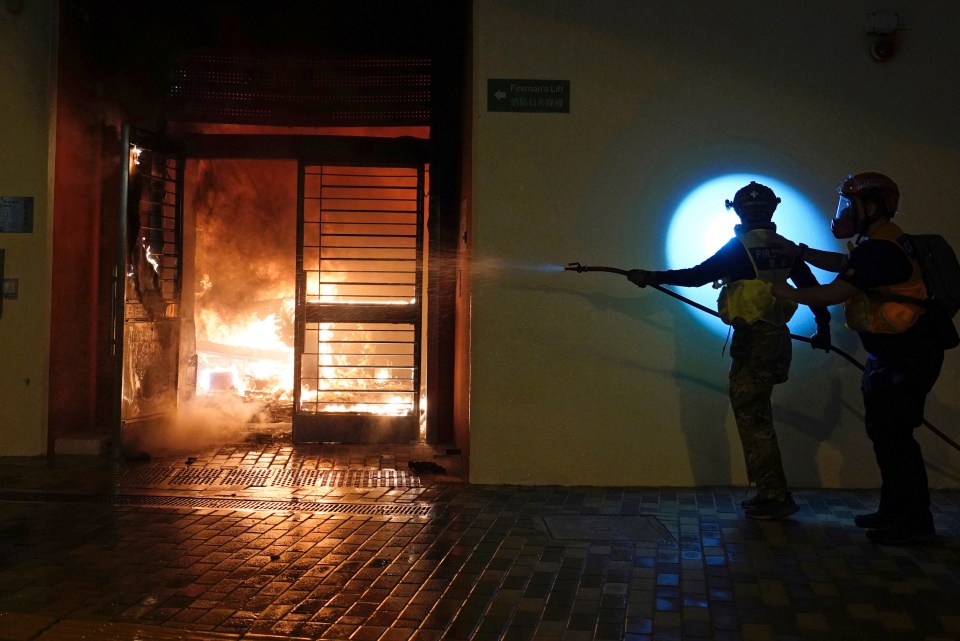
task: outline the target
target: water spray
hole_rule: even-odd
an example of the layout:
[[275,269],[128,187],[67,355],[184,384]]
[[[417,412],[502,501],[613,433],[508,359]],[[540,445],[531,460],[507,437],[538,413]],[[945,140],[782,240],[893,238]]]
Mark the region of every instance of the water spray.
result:
[[[649,286],[689,305],[714,316],[719,317],[718,312],[677,293],[660,285],[654,284],[650,284]],[[629,275],[627,270],[614,267],[600,266],[587,266],[577,262],[568,264],[565,270],[570,271],[575,271],[579,273],[593,271],[614,273],[625,276]],[[797,337],[801,340],[810,341],[802,337]]]
[[[606,266],[587,266],[575,261],[564,267],[565,271],[574,271],[578,273],[589,272],[605,272],[628,276],[630,270]],[[719,317],[719,313],[661,285],[651,283],[647,285],[686,304],[696,308],[715,317]],[[931,424],[924,418],[921,423],[955,449],[960,450],[960,445]],[[863,372],[864,366],[850,354],[830,344],[826,351],[837,353]],[[801,342],[812,343],[810,338],[790,333],[791,339]]]

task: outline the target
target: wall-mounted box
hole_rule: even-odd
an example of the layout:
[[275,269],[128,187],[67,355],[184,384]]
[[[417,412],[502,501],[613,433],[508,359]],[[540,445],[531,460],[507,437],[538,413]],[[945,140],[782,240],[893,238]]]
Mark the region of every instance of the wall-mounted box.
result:
[[33,197],[19,197],[1,196],[0,201],[0,233],[33,233],[33,207],[34,201]]

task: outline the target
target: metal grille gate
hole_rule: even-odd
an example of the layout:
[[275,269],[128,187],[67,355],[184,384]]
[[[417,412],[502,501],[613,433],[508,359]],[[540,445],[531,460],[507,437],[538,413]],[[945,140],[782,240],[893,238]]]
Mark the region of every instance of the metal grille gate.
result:
[[301,163],[298,186],[297,305],[293,431],[294,442],[334,441],[360,443],[406,442],[417,439],[419,428],[420,345],[422,310],[422,232],[424,189],[423,166],[336,166]]
[[121,373],[117,380],[117,417],[115,421],[115,447],[129,447],[137,442],[138,431],[165,424],[176,412],[179,366],[182,224],[182,159],[166,150],[164,140],[149,132],[124,126],[120,220],[120,261],[115,271],[113,352]]

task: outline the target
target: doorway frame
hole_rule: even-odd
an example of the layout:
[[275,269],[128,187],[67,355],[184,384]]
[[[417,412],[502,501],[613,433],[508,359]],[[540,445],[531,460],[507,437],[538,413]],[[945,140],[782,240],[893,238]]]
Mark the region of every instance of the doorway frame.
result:
[[[288,160],[320,164],[364,164],[375,158],[378,163],[418,164],[431,166],[431,173],[436,172],[436,164],[431,158],[436,155],[435,142],[425,138],[321,135],[170,133],[164,136],[175,145],[184,161],[208,159],[225,159]],[[443,379],[442,374],[453,370],[454,351],[435,348],[446,343],[438,334],[452,336],[454,329],[450,311],[454,306],[454,300],[444,301],[444,289],[435,285],[442,276],[438,272],[440,261],[429,260],[429,273],[423,276],[430,285],[422,289],[427,302],[426,339],[422,347],[427,350],[426,385],[428,403],[424,441],[429,444],[451,443],[454,437],[451,425],[440,426],[442,417],[446,415],[439,407],[452,408],[455,401],[453,381]],[[442,236],[431,232],[429,246],[422,250],[431,256],[439,255],[437,246]],[[432,196],[426,224],[433,228],[440,223],[434,216],[437,209],[436,200]],[[456,252],[455,248],[440,248],[445,253]]]

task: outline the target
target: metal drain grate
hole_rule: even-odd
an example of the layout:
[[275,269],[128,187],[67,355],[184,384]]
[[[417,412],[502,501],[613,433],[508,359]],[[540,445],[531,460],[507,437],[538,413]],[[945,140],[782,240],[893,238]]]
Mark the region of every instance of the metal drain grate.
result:
[[186,486],[271,487],[348,487],[371,488],[400,487],[421,487],[420,477],[410,475],[404,471],[392,469],[378,470],[306,470],[275,468],[237,468],[229,469],[182,466],[160,466],[152,468],[127,470],[119,476],[120,487],[182,488]]
[[659,543],[676,543],[675,539],[655,516],[605,515],[553,515],[541,517],[553,538],[560,540],[625,541],[639,541]]
[[275,480],[276,485],[287,487],[301,487],[322,485],[321,474],[324,472],[320,470],[289,470],[285,469],[280,472]]
[[0,501],[35,502],[52,503],[56,502],[112,504],[122,506],[155,507],[279,512],[341,513],[346,514],[388,516],[431,516],[436,506],[427,504],[289,501],[170,496],[142,495],[102,495],[32,492],[0,492]]
[[210,485],[221,485],[251,487],[268,487],[272,485],[271,478],[277,471],[269,469],[260,468],[258,469],[234,469],[227,472],[221,483],[218,478],[205,484]]
[[161,483],[172,474],[175,468],[172,466],[153,466],[144,468],[137,468],[121,472],[118,480],[127,479],[138,485],[153,485]]
[[115,505],[133,505],[147,507],[167,507],[199,509],[228,509],[250,511],[284,511],[326,513],[343,513],[363,515],[403,516],[430,516],[432,509],[432,505],[414,504],[370,503],[334,503],[298,501],[274,501],[193,497],[146,496],[131,495],[116,496]]
[[[221,470],[217,469],[191,468],[182,468],[175,471],[172,476],[167,482],[170,485],[202,485],[217,484],[217,480],[221,474]],[[164,482],[161,479],[159,483]]]

